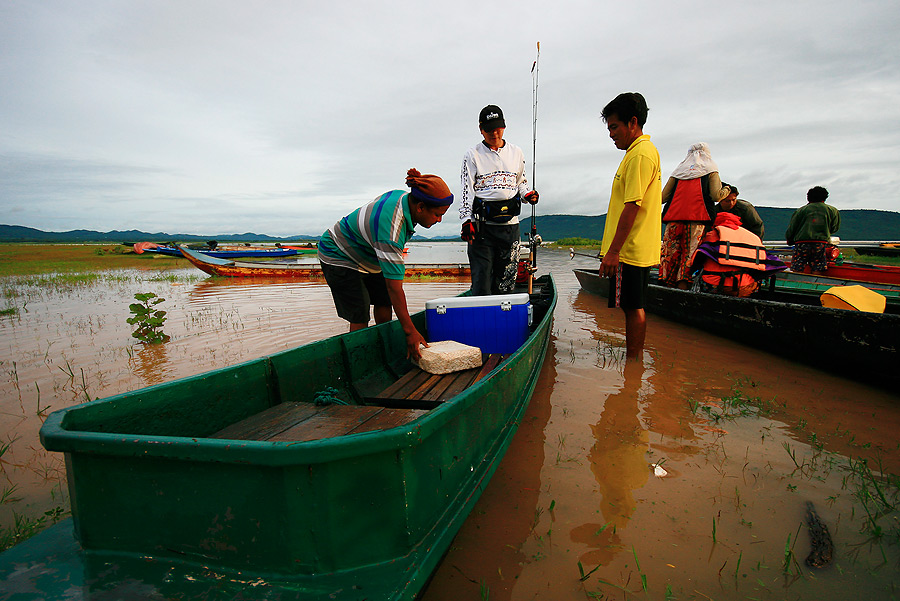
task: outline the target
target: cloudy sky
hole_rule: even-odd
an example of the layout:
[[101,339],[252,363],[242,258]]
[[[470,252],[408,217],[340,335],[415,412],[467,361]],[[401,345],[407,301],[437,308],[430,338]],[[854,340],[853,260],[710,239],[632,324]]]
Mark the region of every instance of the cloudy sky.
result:
[[[480,140],[476,116],[485,103],[499,104],[507,116],[506,140],[523,147],[532,173],[532,64],[541,41],[535,179],[541,198],[539,214],[605,214],[611,180],[622,153],[614,148],[598,115],[604,104],[621,91],[641,91],[649,101],[650,115],[645,129],[660,150],[664,178],[684,157],[690,143],[707,141],[724,179],[739,186],[742,197],[759,206],[794,207],[804,203],[808,187],[825,185],[836,207],[900,210],[900,14],[895,1],[693,2],[649,1],[612,4],[598,1],[428,2],[193,1],[1,0],[0,9],[0,222],[54,231],[131,229],[202,234],[254,232],[274,235],[319,234],[340,217],[386,190],[402,188],[408,167],[441,175],[457,193],[462,154]],[[426,235],[446,235],[460,230],[455,207]]]

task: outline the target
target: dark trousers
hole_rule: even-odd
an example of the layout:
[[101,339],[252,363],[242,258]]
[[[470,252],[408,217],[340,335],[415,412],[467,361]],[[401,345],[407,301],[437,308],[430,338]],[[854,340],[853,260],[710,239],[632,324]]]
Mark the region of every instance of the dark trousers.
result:
[[507,294],[512,293],[516,278],[520,241],[518,224],[510,225],[488,225],[480,223],[478,232],[472,244],[468,245],[468,255],[471,271],[472,295],[483,296],[494,294]]

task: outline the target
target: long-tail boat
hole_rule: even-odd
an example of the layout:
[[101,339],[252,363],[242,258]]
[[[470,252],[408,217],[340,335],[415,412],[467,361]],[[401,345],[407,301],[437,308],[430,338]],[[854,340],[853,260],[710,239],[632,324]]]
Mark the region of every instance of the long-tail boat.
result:
[[[191,250],[206,256],[221,258],[282,258],[307,253],[314,253],[317,249],[301,249],[293,247],[274,247],[270,248],[254,247],[243,247],[231,248],[219,246],[215,247],[195,248]],[[176,245],[161,245],[147,242],[134,244],[133,248],[136,254],[141,254],[145,252],[153,254],[161,254],[170,256],[181,257],[182,253]]]
[[865,282],[885,284],[900,285],[900,266],[890,265],[883,265],[844,261],[841,265],[829,261],[823,276],[838,279],[850,280],[858,282]]
[[[781,355],[794,360],[869,383],[883,385],[895,390],[900,382],[900,315],[891,313],[874,313],[822,307],[817,296],[764,289],[749,297],[735,297],[666,287],[650,283],[646,307],[647,311],[741,343]],[[574,269],[582,289],[608,298],[609,279],[599,276],[598,270]],[[887,311],[899,309],[896,305],[888,305]]]
[[[256,262],[221,259],[208,256],[180,245],[181,252],[194,266],[211,275],[226,277],[263,277],[292,278],[304,280],[319,280],[323,279],[320,263],[309,260],[273,262]],[[470,274],[470,264],[456,263],[435,263],[423,264],[407,263],[405,271],[406,277],[432,276],[437,277],[462,277]]]
[[[234,366],[64,409],[50,414],[40,432],[46,449],[64,453],[73,516],[0,555],[0,591],[15,597],[52,600],[145,599],[412,600],[420,593],[502,458],[530,400],[546,352],[556,300],[555,284],[549,275],[537,279],[530,300],[534,314],[527,339],[514,353],[487,356],[483,367],[436,377],[421,371],[406,360],[406,340],[398,320],[341,335]],[[425,332],[424,311],[413,316],[414,324]]]

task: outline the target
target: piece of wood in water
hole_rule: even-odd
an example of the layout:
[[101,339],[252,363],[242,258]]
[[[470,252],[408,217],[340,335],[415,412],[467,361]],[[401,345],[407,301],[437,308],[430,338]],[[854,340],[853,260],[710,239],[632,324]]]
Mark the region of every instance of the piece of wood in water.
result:
[[826,525],[818,515],[812,502],[807,502],[806,506],[807,512],[807,524],[811,542],[811,551],[805,561],[810,567],[822,568],[826,566],[832,561],[834,552],[834,545],[830,534]]

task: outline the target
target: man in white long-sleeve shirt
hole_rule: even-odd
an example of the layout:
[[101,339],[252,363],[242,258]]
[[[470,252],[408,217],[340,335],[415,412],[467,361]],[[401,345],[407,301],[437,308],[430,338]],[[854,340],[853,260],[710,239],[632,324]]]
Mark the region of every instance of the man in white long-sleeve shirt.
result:
[[520,240],[518,216],[521,210],[521,202],[538,203],[538,192],[531,190],[525,175],[524,152],[517,146],[506,142],[503,137],[506,126],[502,111],[498,106],[488,105],[479,114],[479,127],[484,140],[466,152],[462,165],[460,217],[463,221],[461,238],[468,242],[468,255],[470,263],[473,295],[505,294],[512,291],[516,277]]

